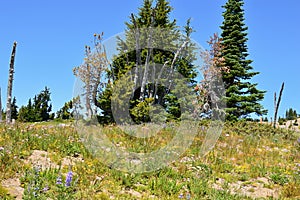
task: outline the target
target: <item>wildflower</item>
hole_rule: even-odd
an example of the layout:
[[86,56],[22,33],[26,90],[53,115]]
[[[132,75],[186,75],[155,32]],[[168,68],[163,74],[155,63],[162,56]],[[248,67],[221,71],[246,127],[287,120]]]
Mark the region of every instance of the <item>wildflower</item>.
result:
[[0,147],[0,151],[3,151],[4,149],[4,147]]
[[57,178],[56,183],[57,185],[61,185],[62,183],[62,179],[60,174]]
[[300,136],[297,140],[297,142],[300,146]]
[[43,192],[45,192],[49,190],[49,188],[50,187],[46,186],[43,188]]
[[67,187],[71,185],[73,175],[72,171],[69,171],[67,175],[66,180],[65,186]]
[[178,199],[183,199],[183,194],[182,193],[178,196],[180,198]]
[[39,172],[41,171],[41,166],[39,165],[35,167],[34,168],[34,169],[36,176],[39,176]]
[[191,199],[191,197],[190,193],[187,193],[186,195],[186,199],[189,200]]

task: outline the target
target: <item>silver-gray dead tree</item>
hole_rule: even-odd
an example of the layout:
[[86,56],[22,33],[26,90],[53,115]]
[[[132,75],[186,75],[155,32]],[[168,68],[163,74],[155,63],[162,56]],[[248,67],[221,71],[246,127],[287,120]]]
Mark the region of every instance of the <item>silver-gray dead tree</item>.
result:
[[10,62],[9,75],[8,81],[7,94],[6,112],[6,122],[7,124],[11,123],[11,108],[12,92],[13,80],[14,70],[14,66],[16,50],[17,42],[15,41],[13,45],[13,49],[12,50]]
[[103,79],[104,75],[103,75],[109,66],[109,62],[106,56],[106,51],[104,45],[102,44],[103,36],[103,32],[100,34],[94,34],[94,50],[93,52],[89,46],[85,46],[85,58],[83,64],[77,67],[73,68],[73,72],[75,76],[79,78],[83,83],[85,92],[83,95],[85,103],[86,109],[86,115],[89,120],[96,115],[97,95],[99,91],[103,86],[105,84]]

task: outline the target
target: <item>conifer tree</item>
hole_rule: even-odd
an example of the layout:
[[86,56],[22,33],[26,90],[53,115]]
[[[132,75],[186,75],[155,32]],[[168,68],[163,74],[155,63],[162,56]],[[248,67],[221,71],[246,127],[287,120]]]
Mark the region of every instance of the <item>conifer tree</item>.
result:
[[222,30],[222,42],[224,47],[221,55],[225,60],[225,65],[230,70],[222,72],[222,75],[226,92],[226,99],[227,107],[226,111],[227,115],[226,118],[230,120],[235,120],[246,117],[253,113],[260,115],[266,114],[267,112],[259,102],[259,101],[263,100],[265,91],[258,90],[256,83],[251,83],[250,79],[260,72],[254,72],[251,65],[252,61],[247,58],[248,54],[247,43],[247,27],[245,26],[244,19],[243,0],[228,0],[224,6],[225,10],[223,13],[224,22],[220,27]]
[[195,58],[192,53],[193,45],[189,38],[192,32],[189,20],[187,23],[184,36],[181,35],[175,20],[171,20],[169,16],[173,8],[172,8],[167,0],[157,0],[155,3],[151,0],[144,0],[143,5],[139,10],[137,15],[131,14],[130,21],[126,23],[125,40],[119,38],[118,45],[119,54],[113,59],[112,68],[110,72],[110,76],[111,82],[100,96],[98,101],[101,109],[103,110],[102,114],[106,117],[108,121],[113,121],[111,107],[111,89],[116,81],[120,79],[127,72],[134,68],[132,77],[134,85],[137,85],[137,82],[141,83],[141,86],[133,89],[130,104],[130,113],[135,122],[146,122],[150,120],[148,110],[148,104],[158,104],[164,108],[167,113],[169,119],[176,119],[180,117],[180,107],[176,97],[170,90],[171,86],[163,86],[158,84],[150,78],[153,74],[157,74],[159,70],[163,71],[164,66],[171,76],[174,71],[177,71],[187,79],[188,84],[192,85],[195,83],[194,79],[196,76],[195,68],[192,63]]
[[46,121],[50,119],[50,113],[52,109],[52,104],[49,102],[51,101],[50,94],[50,89],[46,87],[44,87],[46,88],[42,91],[36,96],[35,96],[33,100],[34,100],[33,105],[35,113],[36,119],[36,121]]
[[63,107],[58,111],[57,112],[57,118],[60,119],[69,119],[73,118],[73,114],[72,111],[73,107],[73,103],[74,99],[70,101],[65,103]]
[[19,111],[18,115],[18,119],[23,122],[32,122],[45,121],[49,120],[53,118],[53,114],[50,113],[52,109],[52,104],[49,102],[51,101],[50,94],[50,89],[46,87],[44,87],[46,88],[33,98],[33,103],[31,99],[29,99],[27,106],[22,106]]
[[18,117],[18,106],[16,104],[16,97],[14,97],[12,101],[11,110],[11,118],[16,120]]

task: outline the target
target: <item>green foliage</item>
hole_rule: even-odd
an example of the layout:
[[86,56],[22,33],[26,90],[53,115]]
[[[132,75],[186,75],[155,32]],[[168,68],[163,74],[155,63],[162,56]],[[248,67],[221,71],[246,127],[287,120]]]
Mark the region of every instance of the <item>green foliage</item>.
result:
[[268,122],[268,118],[266,117],[264,118],[263,119],[264,122]]
[[[230,184],[242,182],[241,188],[251,187],[255,190],[253,194],[258,191],[260,182],[256,179],[263,177],[269,181],[264,184],[264,188],[270,188],[283,194],[279,198],[287,197],[296,200],[299,196],[300,177],[299,172],[300,168],[294,161],[300,156],[299,147],[293,146],[298,133],[286,130],[276,129],[269,125],[252,122],[242,121],[234,123],[226,122],[222,134],[212,151],[203,158],[199,157],[199,149],[206,134],[206,129],[211,121],[207,120],[200,124],[202,128],[197,135],[193,144],[181,157],[160,170],[150,173],[134,174],[126,173],[112,169],[102,164],[99,157],[92,157],[80,142],[80,138],[70,123],[63,127],[53,122],[46,122],[34,124],[20,123],[13,127],[0,124],[0,174],[0,181],[16,176],[16,171],[20,179],[21,185],[24,189],[23,199],[109,199],[113,197],[117,199],[150,199],[154,196],[158,199],[177,199],[181,197],[186,198],[189,194],[192,199],[255,199],[250,197],[246,197],[237,190],[232,193]],[[110,140],[131,152],[143,153],[152,152],[167,144],[172,138],[174,130],[173,123],[169,123],[154,137],[143,139],[130,136],[122,131],[119,127],[111,126],[100,126],[101,133],[106,134]],[[82,161],[72,162],[72,166],[68,166],[57,168],[40,168],[25,162],[31,154],[32,150],[42,150],[47,151],[50,161],[60,165],[63,158],[73,159],[78,156],[82,157]],[[8,189],[0,187],[0,199],[14,199],[7,195]],[[70,187],[65,186],[67,174],[71,169],[74,174]],[[220,190],[212,186],[217,183]],[[221,185],[218,180],[224,180]],[[133,195],[133,193],[139,194],[139,197]],[[285,154],[284,149],[289,150]],[[57,184],[60,180],[63,184]]]
[[35,121],[34,111],[32,105],[31,99],[29,99],[27,106],[22,106],[19,111],[19,113],[18,120],[22,122],[31,122]]
[[[144,0],[143,6],[139,10],[138,15],[132,15],[129,22],[126,23],[126,37],[124,41],[119,37],[118,45],[119,55],[115,56],[112,63],[111,70],[107,73],[111,81],[108,88],[107,86],[103,93],[99,95],[98,104],[102,111],[100,118],[101,122],[109,122],[114,121],[111,110],[111,103],[112,89],[125,74],[135,67],[139,67],[143,70],[155,68],[147,72],[148,74],[139,73],[137,80],[140,81],[145,79],[145,87],[142,92],[142,86],[133,91],[129,92],[132,93],[130,100],[130,112],[133,118],[136,123],[145,122],[149,122],[149,99],[153,99],[151,105],[157,105],[165,109],[168,114],[168,119],[178,119],[181,114],[178,100],[171,91],[168,85],[163,86],[155,83],[156,81],[151,79],[151,73],[156,74],[163,71],[167,74],[172,74],[172,71],[179,72],[187,81],[185,86],[192,87],[195,82],[196,73],[195,66],[192,64],[195,59],[193,52],[195,46],[191,41],[190,36],[193,31],[190,25],[190,20],[188,20],[187,25],[184,27],[185,35],[180,35],[179,30],[176,24],[176,20],[171,20],[170,16],[172,9],[169,2],[165,0],[157,0],[155,6],[151,0]],[[182,50],[184,53],[181,52],[175,57],[176,52],[180,49],[183,44],[186,44]],[[174,65],[171,67],[171,62]]]
[[150,120],[150,116],[149,114],[150,110],[150,106],[149,105],[153,102],[153,98],[146,98],[145,101],[143,101],[135,103],[136,104],[130,111],[131,116],[132,114],[133,119],[136,123],[147,122],[151,121]]
[[[16,97],[14,97],[11,104],[11,118],[17,120],[18,118],[18,106],[16,104]],[[2,112],[2,119],[0,119],[0,121],[6,118],[6,113],[4,109],[0,109],[0,112]]]
[[112,85],[110,82],[106,87],[105,91],[99,95],[98,102],[102,110],[101,114],[98,118],[100,124],[108,124],[114,122],[114,120],[112,116],[111,103],[112,89]]
[[279,117],[278,120],[279,125],[285,125],[283,124],[287,121],[283,118]]
[[16,99],[14,96],[11,106],[11,118],[16,120],[18,117],[18,106],[16,104]]
[[1,199],[5,199],[9,200],[10,199],[14,199],[11,197],[10,196],[7,189],[3,187],[0,185],[0,197]]
[[270,175],[271,180],[276,184],[282,185],[282,186],[287,183],[288,183],[289,180],[288,180],[287,176],[282,174],[283,173],[274,173]]
[[52,116],[50,113],[52,109],[52,104],[50,104],[51,99],[50,98],[50,93],[51,95],[49,88],[45,87],[46,88],[33,98],[33,102],[32,103],[32,99],[29,99],[27,106],[22,106],[19,111],[19,115],[18,117],[19,121],[26,122],[31,122],[46,121],[54,118],[54,117],[53,113]]
[[230,120],[235,120],[246,117],[252,113],[259,115],[265,115],[267,112],[259,102],[259,101],[263,100],[265,91],[257,90],[257,84],[251,83],[249,80],[259,73],[257,72],[252,72],[253,68],[250,64],[253,62],[247,59],[248,51],[246,43],[247,41],[247,27],[245,26],[244,19],[243,0],[228,0],[224,6],[225,10],[223,13],[224,20],[221,27],[222,31],[222,41],[223,45],[222,56],[225,60],[225,65],[228,69],[228,71],[223,71],[222,75],[226,91],[226,100],[227,108],[226,110],[227,114],[226,118]]
[[298,115],[296,111],[297,110],[295,110],[291,108],[290,107],[287,111],[286,109],[285,119],[288,120],[293,120],[297,119]]
[[65,103],[63,107],[58,111],[57,112],[57,118],[60,119],[72,119],[73,117],[72,108],[73,110],[73,100],[70,101]]
[[43,199],[50,199],[48,198],[57,199],[74,199],[75,197],[74,195],[76,190],[75,187],[74,177],[68,178],[66,177],[64,182],[62,179],[63,178],[59,170],[50,168],[42,170],[39,166],[34,166],[34,168],[26,170],[23,177],[21,177],[21,183],[23,183],[25,187],[23,198],[24,200]]

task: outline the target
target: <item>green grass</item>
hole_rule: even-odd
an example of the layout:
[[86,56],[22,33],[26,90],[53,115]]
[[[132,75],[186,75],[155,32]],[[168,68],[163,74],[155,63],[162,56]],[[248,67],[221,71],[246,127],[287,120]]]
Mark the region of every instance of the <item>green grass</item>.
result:
[[[248,190],[256,194],[255,185],[262,184],[266,188],[278,191],[275,196],[279,199],[295,199],[300,198],[300,145],[295,142],[300,134],[287,130],[275,129],[268,125],[249,122],[226,123],[221,136],[213,150],[204,157],[198,155],[205,133],[201,129],[188,150],[176,161],[157,171],[139,174],[131,174],[118,171],[103,164],[100,158],[95,157],[86,149],[71,122],[66,122],[68,126],[60,126],[60,122],[47,122],[49,123],[23,124],[17,124],[10,126],[0,125],[0,182],[12,178],[20,178],[21,186],[25,189],[23,199],[150,199],[179,199],[179,195],[191,194],[191,199],[255,199],[245,196],[239,191],[232,191],[233,185],[239,183],[241,187],[254,186]],[[101,134],[105,134],[113,143],[132,152],[143,153],[154,151],[166,145],[173,138],[174,126],[168,126],[160,130],[157,134],[145,139],[127,135],[120,128],[112,126],[99,127]],[[47,152],[52,162],[60,166],[59,168],[50,167],[41,169],[26,162],[35,149]],[[6,188],[0,184],[0,199],[13,199]],[[75,158],[80,157],[83,161],[74,162],[70,165],[62,165],[64,158]],[[69,170],[73,172],[72,184],[68,187],[64,185]],[[63,183],[57,186],[56,182],[59,175]],[[257,179],[264,178],[269,181],[265,184]],[[208,125],[209,121],[201,124]]]

